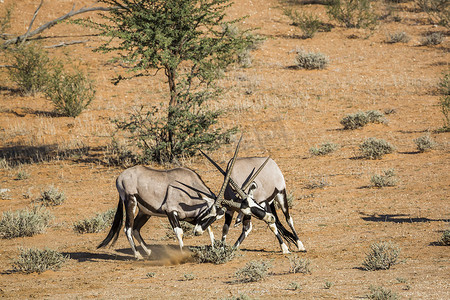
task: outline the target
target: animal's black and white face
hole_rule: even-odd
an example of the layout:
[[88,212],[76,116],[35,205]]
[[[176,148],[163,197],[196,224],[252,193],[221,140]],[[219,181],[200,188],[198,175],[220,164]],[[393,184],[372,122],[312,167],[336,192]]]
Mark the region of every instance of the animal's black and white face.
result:
[[273,214],[266,211],[266,209],[255,201],[254,200],[253,195],[253,191],[258,187],[256,183],[254,182],[253,181],[251,185],[250,185],[248,193],[246,198],[242,200],[240,211],[244,214],[247,215],[252,215],[256,217],[269,223],[273,223],[275,222],[275,218]]
[[224,216],[225,210],[221,207],[218,206],[214,204],[214,205],[201,216],[198,221],[194,228],[194,234],[197,236],[202,235],[205,230],[214,222]]

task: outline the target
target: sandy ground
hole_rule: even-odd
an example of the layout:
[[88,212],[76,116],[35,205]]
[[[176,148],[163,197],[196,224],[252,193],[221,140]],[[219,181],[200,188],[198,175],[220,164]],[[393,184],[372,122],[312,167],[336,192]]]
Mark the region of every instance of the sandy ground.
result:
[[[0,169],[0,187],[11,190],[0,201],[0,212],[28,207],[50,184],[65,192],[67,199],[62,205],[51,209],[55,217],[50,228],[44,233],[31,237],[0,240],[0,298],[23,298],[65,299],[86,298],[221,299],[243,295],[258,299],[345,299],[365,297],[371,285],[388,288],[403,298],[420,299],[449,299],[449,249],[435,244],[449,225],[449,133],[436,133],[443,124],[436,87],[442,72],[449,69],[449,37],[439,46],[420,47],[420,40],[426,32],[448,32],[442,27],[430,25],[424,15],[414,11],[412,3],[401,4],[393,11],[402,18],[402,22],[383,21],[372,34],[363,30],[336,27],[306,40],[297,38],[300,33],[281,12],[288,5],[317,13],[323,21],[328,21],[324,6],[316,4],[301,6],[294,1],[237,1],[228,14],[233,17],[249,14],[243,26],[258,27],[257,32],[268,38],[260,48],[252,53],[252,67],[230,69],[221,83],[228,91],[213,107],[226,109],[227,113],[220,119],[219,126],[238,126],[245,135],[240,156],[272,156],[285,175],[289,193],[294,194],[293,219],[308,252],[290,254],[311,260],[312,274],[289,274],[289,256],[281,254],[276,238],[262,221],[254,220],[253,230],[241,247],[240,256],[223,265],[201,264],[192,261],[188,249],[181,255],[175,240],[165,239],[168,220],[153,217],[141,231],[153,250],[152,256],[143,261],[135,261],[123,232],[114,248],[103,250],[95,249],[108,232],[79,235],[72,230],[73,223],[116,207],[118,196],[113,182],[123,168],[103,164],[105,152],[101,149],[110,143],[114,127],[108,119],[127,116],[132,108],[141,104],[156,104],[168,98],[164,74],[132,80],[113,86],[110,78],[124,71],[108,63],[109,56],[91,51],[101,42],[87,29],[61,23],[43,34],[50,37],[41,41],[45,46],[79,40],[84,43],[49,50],[51,56],[75,62],[96,81],[97,95],[89,109],[76,119],[51,116],[52,104],[41,95],[23,96],[16,92],[4,69],[0,70],[0,155],[23,148],[32,150],[54,147],[67,150],[85,146],[90,150],[78,156]],[[9,272],[20,247],[52,248],[69,255],[70,260],[59,270],[30,275]],[[365,271],[360,267],[371,244],[389,240],[400,248],[400,263],[385,271]],[[390,111],[387,124],[372,124],[357,130],[343,130],[339,122],[344,116],[362,110]],[[359,159],[358,145],[367,137],[383,138],[395,145],[396,151],[378,160]],[[329,68],[319,71],[297,70],[290,68],[294,63],[295,49],[324,53],[330,60]],[[241,283],[236,281],[235,272],[252,260],[263,260],[271,263],[270,274],[259,283]],[[25,32],[39,1],[16,1],[9,33],[20,34]],[[221,175],[203,158],[199,156],[181,162],[197,171],[214,192],[221,186]],[[34,27],[71,10],[73,1],[45,1]],[[399,182],[395,187],[370,188],[370,176],[391,168],[395,170]],[[324,142],[339,143],[339,150],[324,157],[312,156],[308,149]],[[419,153],[413,140],[426,134],[438,143],[431,152]],[[405,31],[412,38],[408,43],[386,44],[386,33]],[[232,155],[234,143],[210,154],[223,166]],[[208,244],[207,234],[201,237],[185,238],[185,246]],[[235,241],[241,230],[237,228],[230,231],[229,241]],[[222,220],[212,225],[216,236],[220,236]],[[15,180],[21,170],[29,174],[29,179]],[[0,12],[14,1],[6,0],[0,6]],[[325,183],[323,188],[307,188],[316,183]],[[93,2],[77,1],[77,8]],[[293,282],[301,287],[297,291],[289,287]],[[184,280],[188,273],[194,280]],[[326,281],[333,284],[325,289]]]

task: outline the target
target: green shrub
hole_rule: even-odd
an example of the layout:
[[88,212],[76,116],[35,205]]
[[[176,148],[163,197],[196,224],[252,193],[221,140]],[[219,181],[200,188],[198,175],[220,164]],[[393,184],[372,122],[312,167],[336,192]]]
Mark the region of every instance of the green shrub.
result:
[[395,149],[395,147],[388,142],[382,139],[371,138],[367,138],[359,147],[362,159],[363,158],[370,159],[379,159],[386,154],[392,153]]
[[320,156],[326,155],[333,152],[338,149],[339,146],[336,144],[330,142],[326,142],[317,147],[311,147],[309,150],[309,151],[311,155]]
[[40,197],[35,201],[40,203],[45,206],[55,206],[60,205],[64,202],[66,198],[64,192],[60,192],[56,187],[50,186],[50,187],[43,191],[42,190]]
[[297,290],[301,290],[301,284],[300,284],[296,282],[291,282],[290,284],[289,282],[288,289],[296,291]]
[[319,52],[316,53],[312,52],[305,52],[302,50],[298,50],[295,59],[295,65],[297,68],[301,68],[309,70],[318,69],[324,69],[328,66],[329,62],[329,59],[323,54]]
[[0,222],[0,237],[8,239],[19,237],[32,236],[44,232],[52,218],[52,214],[46,209],[41,207],[36,206],[31,209],[26,208],[22,210],[18,210],[14,212],[8,211],[3,213]]
[[325,176],[322,177],[322,178],[318,180],[316,179],[310,180],[305,186],[306,189],[314,189],[323,188],[329,186],[331,184]]
[[45,94],[53,103],[56,111],[62,115],[74,118],[81,114],[82,111],[86,109],[94,98],[95,92],[93,81],[89,79],[79,70],[75,70],[71,73],[64,71],[62,66],[60,65],[55,67],[51,75],[49,76],[48,83],[45,89]]
[[268,262],[265,262],[261,260],[262,261],[252,261],[248,262],[244,268],[238,270],[235,274],[236,277],[238,281],[243,282],[254,282],[259,281],[265,278],[268,274],[268,272],[271,266]]
[[361,28],[374,29],[378,21],[378,17],[372,8],[370,0],[331,0],[328,2],[327,13],[330,18],[335,20],[341,24],[348,28]]
[[450,229],[446,230],[445,230],[442,235],[439,241],[439,244],[445,246],[450,246]]
[[450,9],[449,0],[415,0],[415,3],[419,10],[424,12],[428,15],[430,22],[438,24],[444,26],[448,28],[450,25]]
[[98,214],[95,216],[91,218],[82,220],[76,223],[75,223],[73,227],[75,231],[82,234],[85,233],[96,233],[101,231],[107,227],[109,227],[111,224],[115,214],[115,210],[111,209],[103,213]]
[[46,52],[41,47],[30,44],[24,44],[9,51],[12,61],[12,67],[8,68],[9,75],[12,81],[16,83],[21,91],[26,94],[31,94],[33,95],[38,92],[43,91],[48,80],[49,76],[50,60]]
[[154,278],[156,275],[156,273],[154,272],[148,272],[146,275],[147,278]]
[[395,300],[399,299],[398,295],[390,290],[380,286],[381,287],[378,287],[370,286],[370,294],[367,295],[367,298],[375,300]]
[[359,112],[345,116],[340,122],[344,127],[344,129],[349,130],[355,129],[363,127],[369,123],[385,123],[387,122],[383,114],[379,111],[374,110],[370,110],[370,111],[363,112]]
[[325,289],[329,289],[333,286],[333,282],[327,281],[325,281],[324,286]]
[[368,271],[381,270],[386,270],[397,263],[398,258],[400,251],[398,247],[394,245],[389,242],[381,242],[379,243],[375,243],[370,246],[371,251],[367,255],[365,259],[362,264],[364,269]]
[[18,172],[16,176],[15,180],[25,180],[29,178],[30,176],[31,175],[27,172],[23,170],[22,170]]
[[397,184],[397,180],[395,174],[394,169],[383,170],[383,174],[376,174],[372,175],[371,180],[371,184],[372,182],[373,186],[381,188],[382,187],[387,187],[394,186]]
[[297,274],[295,273],[311,274],[311,266],[310,268],[311,261],[308,259],[304,259],[300,258],[296,255],[292,256],[290,256],[289,259],[290,267],[289,272],[292,273]]
[[304,12],[300,13],[291,9],[285,9],[284,14],[290,18],[292,22],[292,25],[300,28],[302,32],[302,38],[312,38],[318,31],[326,29],[326,26],[317,16],[310,13],[306,13]]
[[53,270],[58,269],[67,261],[69,257],[64,255],[59,252],[50,249],[46,249],[42,250],[34,248],[28,249],[20,249],[20,254],[18,259],[13,262],[13,272],[30,273],[35,273],[33,272],[41,273],[47,270],[51,269]]
[[220,241],[215,241],[215,245],[214,248],[209,245],[194,247],[188,247],[194,254],[194,258],[200,263],[206,263],[223,264],[230,261],[238,255],[239,251],[237,248],[228,245]]
[[424,152],[429,151],[435,147],[436,146],[436,142],[428,135],[425,135],[413,140],[415,143],[419,152],[423,153]]
[[422,38],[421,37],[420,44],[424,46],[437,45],[441,44],[444,40],[444,38],[445,38],[443,34],[438,32],[434,32],[436,33],[432,33],[428,34]]
[[411,38],[404,32],[396,32],[394,33],[388,33],[387,37],[386,38],[386,43],[405,43],[409,42]]
[[442,95],[446,96],[450,95],[450,71],[447,71],[442,73],[442,78],[440,78],[438,85],[438,92]]
[[446,95],[446,96],[441,97],[439,104],[441,108],[441,111],[444,117],[444,124],[441,130],[442,131],[446,132],[450,131],[450,118],[449,114],[450,110],[450,95]]

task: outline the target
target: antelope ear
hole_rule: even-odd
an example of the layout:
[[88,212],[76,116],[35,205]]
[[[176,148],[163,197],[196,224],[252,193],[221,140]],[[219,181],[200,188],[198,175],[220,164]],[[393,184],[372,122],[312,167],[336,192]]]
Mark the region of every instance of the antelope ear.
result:
[[253,192],[257,187],[258,189],[258,186],[254,180],[250,185],[249,189],[248,194],[252,199],[253,197]]

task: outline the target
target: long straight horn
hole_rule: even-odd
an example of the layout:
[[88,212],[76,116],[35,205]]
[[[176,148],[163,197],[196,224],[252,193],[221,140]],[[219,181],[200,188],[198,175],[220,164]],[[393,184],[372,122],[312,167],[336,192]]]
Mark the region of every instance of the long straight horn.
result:
[[248,188],[253,181],[258,175],[262,170],[267,163],[269,161],[270,157],[267,157],[267,158],[264,162],[252,176],[241,189],[245,191]]
[[234,155],[228,168],[225,177],[224,182],[219,193],[217,197],[217,202],[218,200],[219,204],[224,201],[224,195],[225,189],[228,184],[230,180],[231,173],[235,163],[237,155],[239,151],[240,145],[242,138],[242,134],[236,147]]

